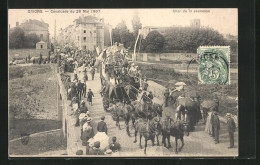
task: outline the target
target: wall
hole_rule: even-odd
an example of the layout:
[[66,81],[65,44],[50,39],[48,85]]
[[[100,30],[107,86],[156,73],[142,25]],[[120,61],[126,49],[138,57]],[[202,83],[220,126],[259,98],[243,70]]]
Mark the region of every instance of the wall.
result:
[[24,58],[28,56],[29,54],[32,57],[36,57],[34,56],[39,57],[41,52],[43,56],[48,56],[49,49],[44,49],[46,50],[40,49],[9,49],[9,59],[11,59],[16,55],[14,54],[19,54],[19,57],[17,58],[21,57],[19,58]]

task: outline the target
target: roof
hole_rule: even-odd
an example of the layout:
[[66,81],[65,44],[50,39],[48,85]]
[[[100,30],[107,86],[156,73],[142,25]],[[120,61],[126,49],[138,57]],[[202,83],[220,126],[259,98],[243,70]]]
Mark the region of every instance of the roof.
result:
[[72,22],[76,22],[77,24],[84,23],[101,23],[99,18],[92,16],[89,15],[89,16],[80,17]]
[[36,43],[39,44],[47,43],[48,42],[41,41]]

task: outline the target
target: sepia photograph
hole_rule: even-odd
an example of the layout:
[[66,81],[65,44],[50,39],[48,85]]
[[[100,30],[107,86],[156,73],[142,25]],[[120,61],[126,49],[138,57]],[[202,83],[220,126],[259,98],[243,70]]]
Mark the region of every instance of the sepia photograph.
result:
[[188,157],[237,157],[239,152],[238,89],[238,8],[183,8],[89,9],[8,9],[8,157]]

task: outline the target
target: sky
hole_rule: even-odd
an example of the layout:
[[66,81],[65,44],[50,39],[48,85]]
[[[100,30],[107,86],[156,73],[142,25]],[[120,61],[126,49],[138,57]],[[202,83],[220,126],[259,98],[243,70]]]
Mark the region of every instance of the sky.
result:
[[[111,24],[113,28],[124,19],[128,27],[132,32],[132,24],[131,22],[133,15],[138,14],[143,27],[148,26],[168,27],[173,26],[189,26],[192,19],[200,19],[201,26],[213,28],[223,34],[227,34],[238,35],[238,10],[235,8],[230,9],[226,8],[220,9],[222,8],[214,9],[182,8],[152,9],[145,9],[40,9],[38,10],[42,10],[42,13],[29,13],[27,9],[9,9],[9,13],[8,21],[11,28],[15,26],[17,22],[21,23],[29,19],[33,19],[42,20],[49,24],[49,32],[51,37],[54,36],[55,19],[56,21],[56,27],[57,33],[59,28],[64,28],[73,23],[73,21],[81,16],[93,15],[104,19],[105,23]],[[55,13],[60,11],[67,12],[69,13]],[[38,9],[30,9],[34,11]]]

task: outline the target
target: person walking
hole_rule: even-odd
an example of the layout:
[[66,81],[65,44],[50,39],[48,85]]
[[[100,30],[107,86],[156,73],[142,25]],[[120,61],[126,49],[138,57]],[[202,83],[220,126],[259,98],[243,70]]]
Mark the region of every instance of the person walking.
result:
[[87,95],[87,101],[90,103],[88,104],[92,106],[92,97],[94,97],[94,95],[92,91],[91,90],[90,88]]
[[231,113],[227,113],[226,115],[227,123],[227,128],[229,135],[230,142],[230,146],[227,148],[231,149],[229,148],[234,148],[234,133],[236,129],[236,125],[233,118],[231,117]]
[[165,107],[169,106],[168,105],[168,102],[170,93],[168,88],[167,88],[164,93],[164,97]]
[[213,130],[212,135],[214,139],[216,145],[217,144],[219,143],[219,137],[220,123],[218,115],[218,112],[214,111],[213,110],[211,119],[212,127],[212,132]]
[[92,76],[92,80],[94,80],[95,70],[94,66],[92,66],[91,71]]
[[86,94],[87,86],[86,82],[84,83],[83,84],[82,95],[85,99],[86,98]]
[[107,135],[107,126],[105,122],[104,123],[105,117],[106,116],[102,116],[101,119],[101,120],[102,121],[98,122],[97,129],[98,132],[105,132]]

